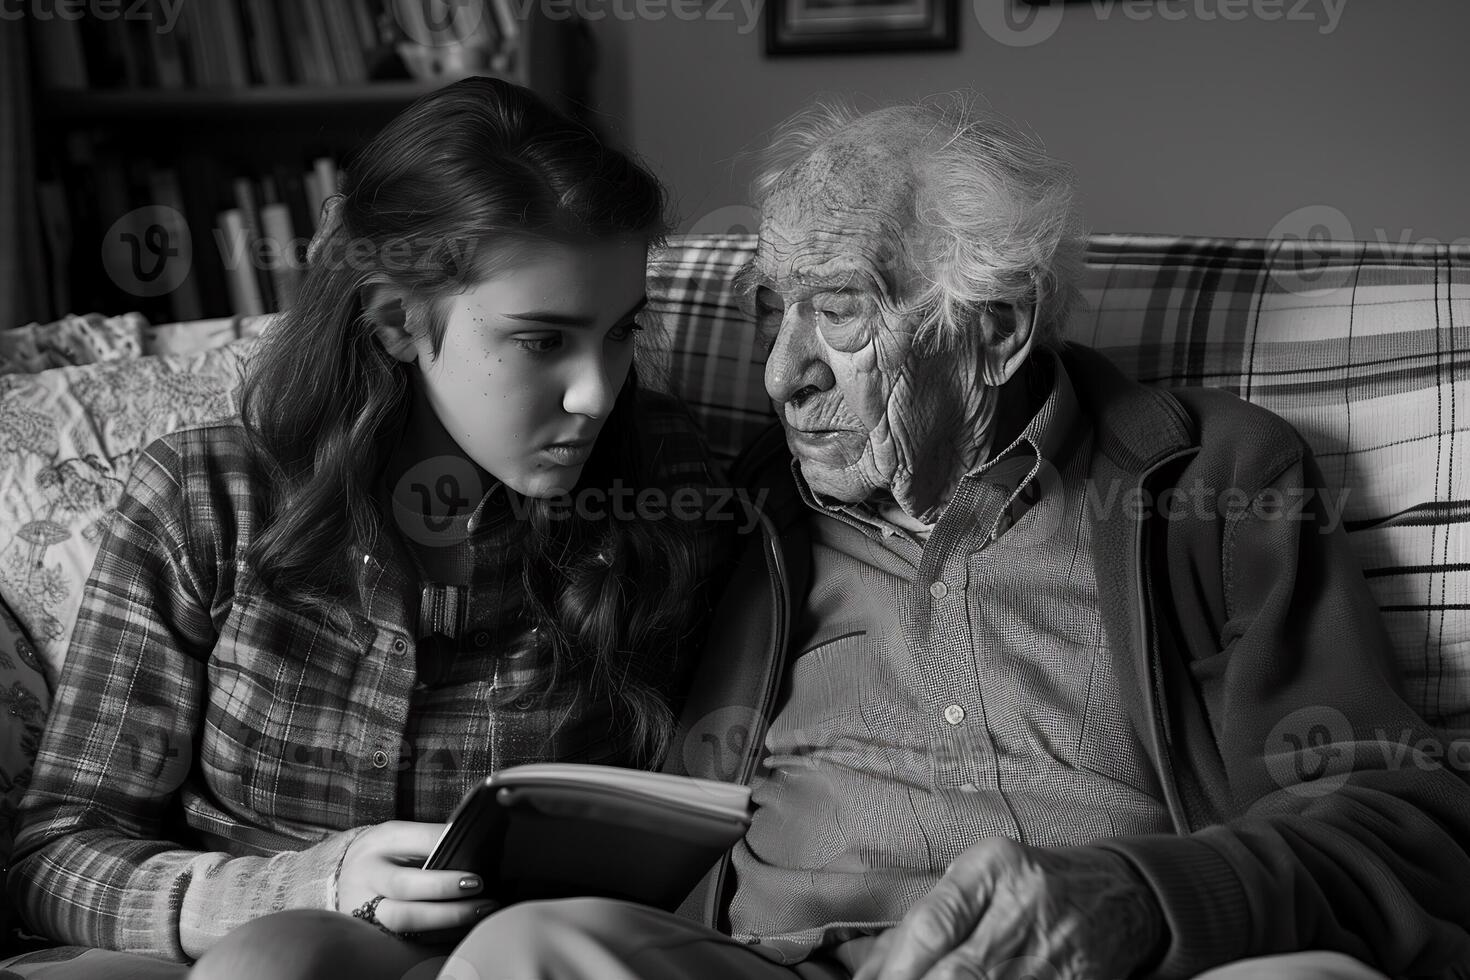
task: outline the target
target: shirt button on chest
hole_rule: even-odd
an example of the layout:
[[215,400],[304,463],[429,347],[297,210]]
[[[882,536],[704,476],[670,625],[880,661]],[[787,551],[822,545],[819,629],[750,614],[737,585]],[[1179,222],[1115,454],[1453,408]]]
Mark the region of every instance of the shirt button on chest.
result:
[[934,599],[943,599],[948,593],[948,586],[942,581],[934,581],[929,588],[929,592]]
[[391,652],[396,656],[401,656],[405,654],[407,650],[407,642],[401,637],[395,637],[391,644]]
[[958,725],[965,720],[966,713],[963,707],[958,704],[951,704],[944,709],[943,715],[946,721],[951,725]]
[[474,647],[478,649],[483,649],[488,647],[491,642],[491,636],[488,630],[479,630],[472,634],[471,641]]
[[382,750],[376,750],[372,756],[372,763],[375,768],[385,768],[389,762],[389,758],[386,752]]

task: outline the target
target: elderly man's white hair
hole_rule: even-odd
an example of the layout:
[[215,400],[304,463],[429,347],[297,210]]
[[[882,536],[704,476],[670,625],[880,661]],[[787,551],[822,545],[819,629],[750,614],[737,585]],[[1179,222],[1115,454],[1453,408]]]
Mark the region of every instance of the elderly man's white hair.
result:
[[[1031,303],[1039,294],[1034,343],[1053,348],[1062,342],[1069,316],[1082,301],[1077,288],[1083,231],[1075,205],[1074,177],[1070,166],[1048,155],[1040,141],[979,104],[976,97],[953,93],[886,108],[909,109],[916,119],[929,119],[933,127],[917,188],[916,215],[925,233],[924,254],[915,254],[917,242],[899,243],[926,285],[914,296],[904,298],[905,309],[922,314],[919,336],[942,345],[978,319],[974,313],[988,302]],[[847,102],[827,100],[813,104],[780,125],[765,153],[753,185],[752,199],[759,210],[785,173],[866,113]]]

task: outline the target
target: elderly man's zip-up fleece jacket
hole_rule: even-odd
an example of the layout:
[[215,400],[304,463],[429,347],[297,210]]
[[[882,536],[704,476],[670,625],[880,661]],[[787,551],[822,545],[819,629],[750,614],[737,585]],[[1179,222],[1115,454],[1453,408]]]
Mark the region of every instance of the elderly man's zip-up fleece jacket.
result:
[[[1152,885],[1167,920],[1170,939],[1152,975],[1184,979],[1214,965],[1253,956],[1309,949],[1341,950],[1396,976],[1470,976],[1470,781],[1434,760],[1439,737],[1403,700],[1384,624],[1343,532],[1323,503],[1327,488],[1309,450],[1286,421],[1227,392],[1205,389],[1162,391],[1130,381],[1099,353],[1069,344],[1060,354],[1095,433],[1091,476],[1098,499],[1123,502],[1096,508],[1095,549],[1104,620],[1127,710],[1161,783],[1176,833],[1080,842],[1123,853]],[[735,468],[736,482],[767,495],[760,533],[752,537],[717,610],[704,663],[684,712],[686,737],[665,768],[694,775],[749,782],[760,762],[763,732],[780,706],[792,625],[810,586],[809,511],[797,495],[783,434],[776,425],[752,446]],[[725,860],[680,911],[721,928],[734,876]],[[1201,515],[1198,507],[1134,507],[1128,499],[1157,500],[1169,488],[1205,487],[1253,502]]]

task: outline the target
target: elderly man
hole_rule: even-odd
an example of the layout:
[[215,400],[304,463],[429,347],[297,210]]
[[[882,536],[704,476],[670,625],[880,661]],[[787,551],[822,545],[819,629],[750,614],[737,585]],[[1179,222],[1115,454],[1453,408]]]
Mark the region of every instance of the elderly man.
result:
[[[1074,296],[1075,228],[1068,171],[1002,122],[928,104],[866,114],[819,109],[787,125],[758,186],[763,217],[759,250],[745,284],[769,351],[765,382],[785,428],[752,449],[741,469],[771,495],[768,547],[736,571],[689,718],[731,718],[750,708],[763,731],[736,766],[759,804],[751,830],[691,909],[723,930],[627,904],[593,900],[519,904],[485,920],[440,976],[620,980],[805,977],[910,980],[964,976],[1057,978],[1468,975],[1470,787],[1443,768],[1397,766],[1369,732],[1400,732],[1409,745],[1433,736],[1395,691],[1384,628],[1341,534],[1319,506],[1321,477],[1299,437],[1280,419],[1218,391],[1158,392],[1127,381],[1100,356],[1060,340]],[[1108,503],[1135,488],[1202,487],[1221,495],[1290,492],[1311,502],[1296,521],[1221,506],[1154,514]],[[1341,732],[1307,724],[1326,705],[1347,720]]]

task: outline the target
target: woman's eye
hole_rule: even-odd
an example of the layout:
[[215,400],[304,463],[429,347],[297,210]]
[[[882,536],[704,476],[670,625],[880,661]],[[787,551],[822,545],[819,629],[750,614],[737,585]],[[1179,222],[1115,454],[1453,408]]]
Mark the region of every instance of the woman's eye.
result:
[[608,339],[618,342],[624,342],[630,340],[639,331],[643,329],[637,322],[629,320],[614,326],[607,335]]
[[517,336],[511,338],[513,342],[526,351],[539,354],[548,353],[555,350],[561,346],[561,336],[558,332],[554,334],[544,334]]

